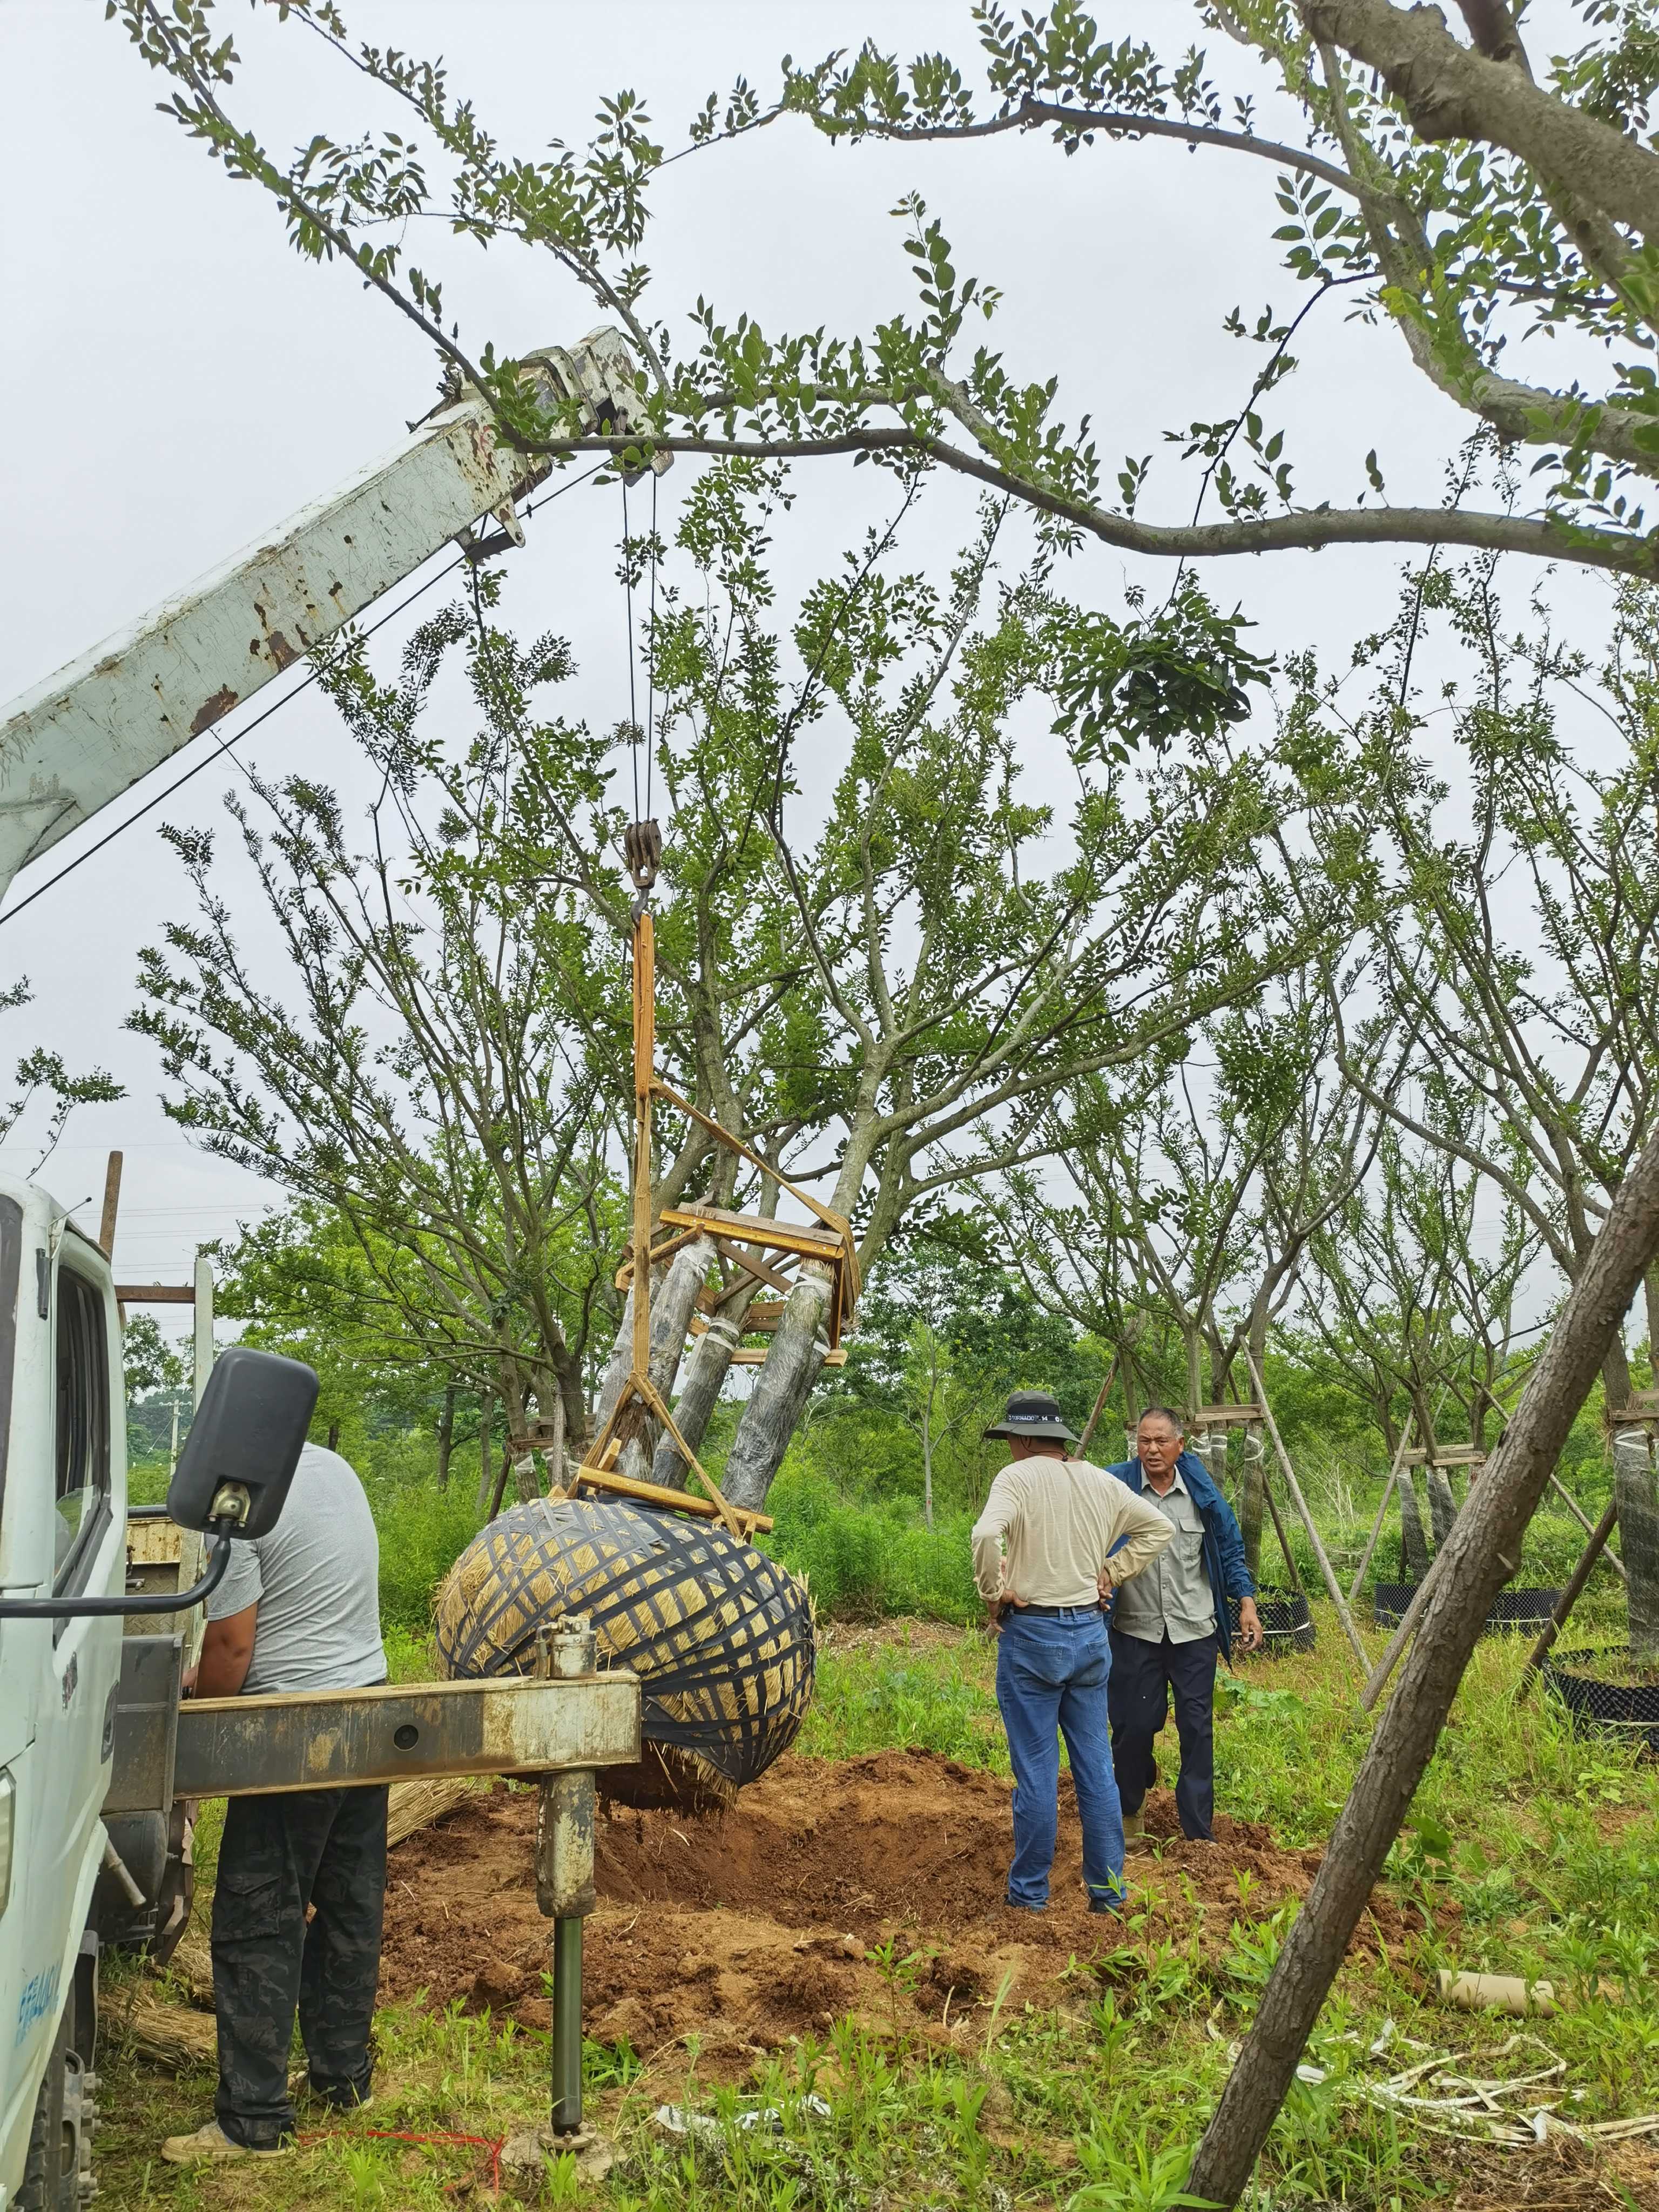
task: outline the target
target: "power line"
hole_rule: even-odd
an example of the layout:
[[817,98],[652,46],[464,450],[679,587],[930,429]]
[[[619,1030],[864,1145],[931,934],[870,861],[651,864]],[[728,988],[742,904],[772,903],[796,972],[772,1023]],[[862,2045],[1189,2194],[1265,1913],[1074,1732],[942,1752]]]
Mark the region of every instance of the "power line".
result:
[[[235,733],[216,741],[216,750],[192,766],[0,915],[0,927],[3,927],[204,770],[230,754],[231,750],[318,680],[319,671],[313,666],[300,681]],[[374,635],[433,587],[466,564],[470,556],[464,552],[364,629],[365,638]],[[526,516],[589,479],[607,465],[608,459],[526,507]]]

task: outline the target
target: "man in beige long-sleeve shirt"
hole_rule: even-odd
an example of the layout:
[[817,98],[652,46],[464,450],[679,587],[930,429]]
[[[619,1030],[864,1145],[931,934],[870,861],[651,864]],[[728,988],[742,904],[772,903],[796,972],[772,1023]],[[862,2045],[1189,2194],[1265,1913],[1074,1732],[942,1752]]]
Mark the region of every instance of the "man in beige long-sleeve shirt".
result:
[[1010,1442],[1012,1463],[997,1476],[972,1536],[975,1577],[999,1641],[997,1694],[1013,1765],[1014,1854],[1006,1892],[1011,1907],[1045,1910],[1057,1832],[1059,1735],[1065,1736],[1083,1832],[1083,1870],[1091,1911],[1116,1911],[1123,1897],[1124,1841],[1121,1806],[1111,1760],[1107,1695],[1111,1651],[1100,1602],[1103,1585],[1118,1586],[1151,1563],[1171,1540],[1172,1529],[1163,1515],[1103,1469],[1066,1457],[1066,1446],[1075,1441],[1052,1396],[1027,1391],[1012,1395],[1002,1419],[984,1433]]

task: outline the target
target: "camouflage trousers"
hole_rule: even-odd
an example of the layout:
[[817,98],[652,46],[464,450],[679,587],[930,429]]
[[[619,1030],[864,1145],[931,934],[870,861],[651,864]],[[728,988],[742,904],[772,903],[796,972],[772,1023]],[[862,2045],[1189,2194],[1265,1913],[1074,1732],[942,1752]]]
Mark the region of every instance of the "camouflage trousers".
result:
[[211,1929],[220,2081],[215,2112],[228,2137],[251,2148],[274,2148],[295,2125],[287,2077],[296,2010],[314,2093],[347,2108],[368,2098],[372,2071],[370,2035],[378,1979],[386,1861],[387,1789],[372,1786],[231,1799],[218,1858]]

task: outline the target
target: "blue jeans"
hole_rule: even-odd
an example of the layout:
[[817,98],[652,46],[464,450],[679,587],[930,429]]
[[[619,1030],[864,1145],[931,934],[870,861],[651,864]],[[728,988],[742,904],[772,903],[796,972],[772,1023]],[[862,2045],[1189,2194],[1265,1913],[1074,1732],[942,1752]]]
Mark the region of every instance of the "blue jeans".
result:
[[1003,1617],[997,1664],[997,1698],[1007,1737],[1015,1779],[1012,1808],[1015,1849],[1006,1887],[1009,1903],[1038,1908],[1046,1904],[1058,1821],[1059,1733],[1065,1735],[1082,1826],[1084,1879],[1091,1898],[1119,1902],[1123,1895],[1124,1841],[1120,1800],[1111,1762],[1107,1689],[1112,1657],[1104,1619],[1096,1608],[1039,1615],[1011,1608]]

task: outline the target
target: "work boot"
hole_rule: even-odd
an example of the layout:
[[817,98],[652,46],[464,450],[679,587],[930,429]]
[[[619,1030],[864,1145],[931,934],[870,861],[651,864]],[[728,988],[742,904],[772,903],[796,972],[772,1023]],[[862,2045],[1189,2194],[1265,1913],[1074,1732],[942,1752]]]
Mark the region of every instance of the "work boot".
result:
[[1122,1824],[1127,1852],[1142,1851],[1149,1848],[1149,1840],[1146,1833],[1143,1811],[1122,1815]]
[[228,2136],[217,2120],[214,2118],[193,2132],[166,2138],[160,2152],[164,2161],[180,2166],[228,2162],[246,2157],[269,2158],[281,2157],[294,2148],[291,2140],[270,2147],[258,2148],[237,2143]]

